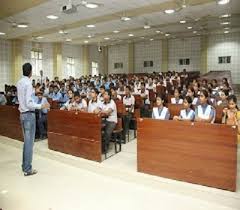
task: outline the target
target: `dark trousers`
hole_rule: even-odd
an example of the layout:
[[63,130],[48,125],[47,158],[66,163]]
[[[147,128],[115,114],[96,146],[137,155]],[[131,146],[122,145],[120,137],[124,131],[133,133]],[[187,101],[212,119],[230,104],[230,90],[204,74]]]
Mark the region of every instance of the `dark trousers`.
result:
[[39,133],[40,140],[41,139],[42,139],[46,137],[47,137],[47,114],[43,114],[42,112],[42,114],[37,116],[37,125]]
[[116,125],[116,123],[114,122],[106,121],[106,120],[103,122],[105,126],[104,127],[103,142],[103,151],[104,151],[108,150],[109,144],[111,139],[112,133]]
[[150,105],[146,104],[144,104],[140,109],[140,116],[143,117],[149,118],[150,117],[149,114]]
[[126,139],[126,135],[129,129],[131,120],[132,118],[132,113],[129,113],[123,117],[123,136],[124,142]]

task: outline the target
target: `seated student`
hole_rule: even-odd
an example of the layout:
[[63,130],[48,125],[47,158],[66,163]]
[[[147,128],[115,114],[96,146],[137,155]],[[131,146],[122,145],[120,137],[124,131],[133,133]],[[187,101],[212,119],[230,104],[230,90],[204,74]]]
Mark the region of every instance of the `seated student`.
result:
[[7,101],[6,97],[5,97],[3,92],[1,92],[0,95],[0,105],[6,105]]
[[152,118],[154,119],[165,120],[169,120],[170,116],[170,114],[168,108],[164,106],[164,96],[162,95],[157,95],[156,99],[156,103],[157,107],[153,107]]
[[[48,109],[42,109],[40,110],[36,110],[36,117],[37,125],[36,123],[39,133],[39,138],[42,140],[47,138],[47,117]],[[44,104],[48,104],[47,98],[43,97],[43,90],[41,90],[36,93],[36,97],[33,99],[35,99],[35,103],[43,105]]]
[[103,96],[106,90],[104,85],[100,86],[98,97],[98,100],[103,101],[103,99],[104,101]]
[[228,100],[227,99],[229,95],[229,91],[227,90],[223,90],[221,91],[220,92],[220,99],[221,100],[217,101],[217,105],[220,106],[224,106],[224,107],[228,106]]
[[61,97],[61,92],[60,94],[58,86],[54,86],[54,90],[52,96],[52,100],[55,101],[60,101]]
[[91,100],[89,101],[88,108],[88,112],[91,113],[98,113],[99,111],[100,106],[101,108],[101,104],[102,102],[98,99],[97,95],[98,97],[98,90],[95,88],[93,88],[93,90],[92,88],[90,92],[91,96]]
[[123,81],[119,81],[119,87],[117,91],[118,94],[125,94],[124,86],[124,82]]
[[200,92],[200,105],[197,106],[195,110],[195,121],[200,122],[205,122],[210,123],[214,122],[215,111],[213,107],[212,106],[208,104],[208,98],[209,96],[207,90],[203,90],[201,91]]
[[59,101],[61,104],[62,105],[68,101],[68,98],[67,93],[65,88],[65,84],[63,83],[62,82],[61,87],[59,92],[61,95],[61,96],[59,100]]
[[240,112],[237,105],[237,99],[235,95],[230,95],[227,100],[228,100],[228,107],[224,108],[223,110],[223,114],[222,123],[225,124],[234,126],[238,126],[239,130],[240,128]]
[[68,99],[68,101],[64,104],[63,105],[60,109],[61,110],[68,110],[68,111],[72,110],[72,108],[74,101],[73,91],[70,89],[70,91],[69,89],[67,93]]
[[191,97],[193,102],[192,101],[192,105],[196,105],[199,104],[199,98],[195,96],[194,90],[191,86],[191,88],[188,88],[187,92],[187,96],[190,96]]
[[180,89],[176,88],[174,90],[174,98],[171,98],[171,104],[182,104],[183,103],[183,99],[180,98]]
[[86,100],[81,98],[80,94],[77,90],[74,94],[74,101],[72,106],[72,110],[79,111],[87,112],[87,104]]
[[186,96],[183,101],[184,110],[183,108],[180,112],[180,115],[178,116],[174,116],[173,120],[184,121],[193,121],[195,116],[195,113],[193,109],[192,108],[192,98],[190,96]]
[[119,95],[118,94],[115,87],[111,87],[110,89],[111,93],[111,97],[114,101],[119,100],[121,100],[123,98]]
[[103,104],[102,102],[101,104],[100,111],[99,113],[105,117],[106,117],[106,120],[103,122],[105,126],[104,129],[104,134],[103,138],[104,142],[103,147],[103,151],[108,151],[110,141],[112,134],[113,131],[117,123],[117,110],[115,102],[111,99],[111,96],[110,91],[105,91],[103,96],[104,98]]
[[215,97],[219,95],[219,90],[218,83],[216,79],[213,79],[212,82],[212,93],[214,97],[215,95]]
[[132,94],[131,96],[131,90],[130,86],[126,86],[125,91],[125,96],[123,98],[123,104],[124,104],[126,108],[126,112],[129,114],[125,115],[124,114],[123,122],[124,120],[123,127],[123,138],[125,141],[127,131],[129,130],[130,123],[132,116],[134,112],[135,98]]
[[143,100],[144,101],[144,105],[142,106],[140,110],[141,114],[141,117],[149,117],[149,112],[148,112],[150,105],[149,95],[149,91],[145,88],[145,83],[143,82],[141,82],[141,88],[139,92],[138,92]]

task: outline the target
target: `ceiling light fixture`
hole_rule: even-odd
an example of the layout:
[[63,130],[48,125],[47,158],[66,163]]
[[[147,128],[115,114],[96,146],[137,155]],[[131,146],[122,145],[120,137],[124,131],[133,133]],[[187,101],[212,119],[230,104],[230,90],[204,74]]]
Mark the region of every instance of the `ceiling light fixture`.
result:
[[153,41],[155,39],[151,38],[150,41]]
[[127,21],[131,20],[131,18],[126,16],[124,16],[122,17],[121,18],[122,21]]
[[103,38],[106,40],[107,40],[111,39],[108,37]]
[[98,4],[94,3],[87,3],[86,2],[85,7],[92,9],[98,8],[100,6]]
[[95,25],[91,24],[87,25],[86,26],[86,27],[91,28],[95,28]]
[[145,39],[145,37],[140,37],[141,39]]
[[189,29],[189,30],[193,28],[192,26],[188,26],[187,29]]
[[43,39],[43,37],[42,36],[38,36],[38,37],[35,38],[37,39]]
[[6,35],[6,33],[2,32],[0,32],[0,35]]
[[170,36],[170,34],[168,33],[166,33],[165,36]]
[[220,18],[227,18],[231,16],[231,14],[223,14],[225,15],[221,15]]
[[194,34],[198,33],[196,32],[198,31],[193,31]]
[[231,29],[228,27],[223,28],[226,30],[227,30]]
[[49,16],[45,16],[49,19],[55,20],[58,19],[58,16],[52,15],[47,15]]
[[217,0],[217,4],[220,5],[224,5],[229,3],[231,1],[229,0]]
[[168,9],[164,11],[166,14],[171,14],[175,12],[176,11],[172,9]]
[[224,31],[225,34],[229,33],[229,31]]
[[157,30],[156,33],[161,33],[161,31]]
[[27,28],[28,26],[28,25],[24,23],[21,23],[16,26],[19,28]]
[[90,42],[86,40],[83,42],[86,43],[86,44]]
[[152,27],[150,25],[146,24],[144,25],[144,29],[150,29]]
[[67,37],[66,42],[71,42],[73,40],[69,38],[68,39]]
[[225,25],[229,25],[231,23],[229,22],[223,22],[220,24]]
[[114,29],[113,33],[119,33],[121,31],[115,30]]
[[62,29],[60,31],[59,29],[59,34],[68,34],[68,32]]
[[92,36],[90,35],[88,35],[88,38],[92,38]]
[[133,34],[128,34],[129,37],[133,37],[135,35]]
[[181,25],[182,24],[185,24],[186,22],[186,20],[180,20]]

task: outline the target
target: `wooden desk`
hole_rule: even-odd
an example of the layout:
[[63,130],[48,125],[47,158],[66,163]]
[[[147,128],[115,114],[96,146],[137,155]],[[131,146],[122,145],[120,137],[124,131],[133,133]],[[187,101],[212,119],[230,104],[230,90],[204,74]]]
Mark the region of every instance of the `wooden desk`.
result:
[[79,113],[74,112],[55,110],[51,110],[48,114],[48,143],[49,149],[80,157],[87,159],[96,161],[101,162],[101,126],[101,118],[95,114],[89,113],[77,112]]
[[190,122],[165,121],[149,119],[138,119],[137,163],[138,171],[145,173],[188,182],[232,191],[236,191],[237,161],[237,129],[233,129],[231,126],[216,124],[194,123],[194,125]]
[[18,140],[23,141],[23,135],[21,126],[20,121],[20,114],[17,106],[11,106],[3,105],[5,106],[0,106],[0,135],[4,136]]

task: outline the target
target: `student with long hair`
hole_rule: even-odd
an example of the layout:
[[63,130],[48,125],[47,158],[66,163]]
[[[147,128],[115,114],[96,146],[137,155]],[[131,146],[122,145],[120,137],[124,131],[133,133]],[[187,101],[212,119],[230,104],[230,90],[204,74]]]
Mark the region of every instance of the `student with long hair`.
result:
[[195,110],[195,121],[200,122],[205,122],[210,123],[214,121],[215,112],[214,108],[210,105],[208,103],[208,99],[209,95],[207,90],[203,90],[201,91],[200,92],[200,105],[197,106]]
[[184,110],[183,108],[180,112],[180,115],[178,116],[174,116],[173,120],[184,121],[193,121],[195,117],[195,113],[193,109],[192,108],[192,98],[190,96],[186,96],[183,101]]
[[170,114],[168,108],[164,106],[164,102],[165,100],[164,96],[159,94],[158,96],[157,94],[156,100],[156,104],[157,106],[153,108],[152,117],[153,119],[164,120],[169,120],[170,116]]

